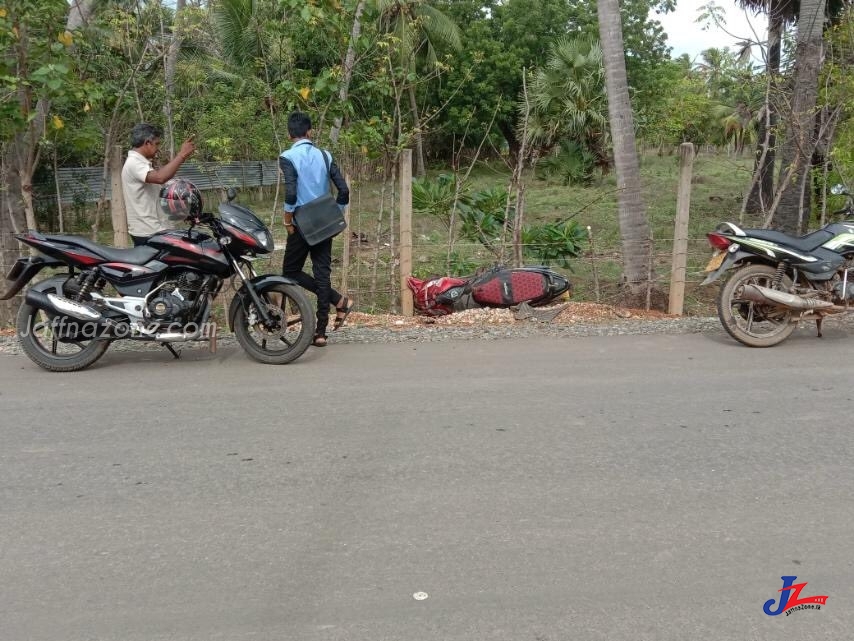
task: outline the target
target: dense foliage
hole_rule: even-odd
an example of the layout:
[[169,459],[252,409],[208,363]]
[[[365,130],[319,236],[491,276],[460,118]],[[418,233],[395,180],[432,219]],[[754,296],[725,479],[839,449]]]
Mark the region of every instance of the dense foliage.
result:
[[[323,141],[335,127],[335,144],[392,166],[400,148],[417,147],[417,161],[444,168],[458,166],[466,150],[514,161],[521,148],[541,176],[569,184],[589,182],[612,167],[595,3],[570,0],[219,0],[96,2],[93,16],[74,34],[62,28],[69,6],[67,2],[22,0],[0,7],[0,86],[0,134],[4,145],[25,131],[38,137],[37,174],[54,165],[102,165],[112,145],[125,143],[131,124],[141,120],[163,123],[176,140],[195,133],[201,161],[273,158],[286,144],[285,115],[296,107],[315,115],[315,134]],[[750,153],[764,131],[760,126],[777,91],[779,127],[785,127],[785,89],[793,67],[792,32],[785,32],[780,77],[769,77],[756,42],[751,56],[725,49],[709,49],[695,60],[672,57],[655,12],[670,9],[669,0],[628,0],[620,3],[629,85],[638,141],[668,154],[683,140],[739,153]],[[849,112],[852,14],[837,7],[828,45],[819,109],[834,116],[831,140],[826,141],[839,173],[852,166]],[[175,83],[167,83],[168,61],[175,62]],[[50,111],[36,113],[36,102]]]
[[[398,1],[332,0],[216,0],[189,3],[176,14],[174,2],[119,3],[98,12],[86,28],[72,37],[57,29],[68,4],[16,2],[0,16],[0,39],[6,52],[2,81],[5,88],[3,137],[9,137],[25,116],[11,97],[22,82],[34,92],[52,94],[52,111],[66,126],[66,134],[53,136],[65,164],[95,164],[103,153],[99,141],[121,139],[136,120],[162,121],[164,101],[172,101],[176,137],[196,132],[205,159],[244,159],[274,155],[286,137],[282,123],[288,110],[299,107],[314,112],[322,135],[336,117],[344,120],[342,139],[373,153],[390,153],[423,135],[427,157],[446,166],[457,148],[489,141],[494,154],[519,149],[519,100],[526,72],[532,97],[540,104],[538,124],[550,130],[536,138],[532,153],[566,155],[575,143],[582,151],[570,153],[575,163],[587,151],[599,162],[608,155],[601,69],[596,60],[597,24],[595,4],[578,0],[476,0]],[[666,148],[685,140],[738,147],[750,142],[766,88],[763,73],[727,50],[709,50],[697,61],[670,58],[666,37],[650,9],[663,7],[655,0],[633,0],[622,3],[627,66],[640,139]],[[163,72],[169,45],[179,28],[182,37],[173,95],[168,95]],[[348,45],[354,50],[354,61],[346,102],[338,99]],[[354,17],[360,4],[358,37],[354,38]],[[27,67],[19,65],[20,49],[27,49]]]

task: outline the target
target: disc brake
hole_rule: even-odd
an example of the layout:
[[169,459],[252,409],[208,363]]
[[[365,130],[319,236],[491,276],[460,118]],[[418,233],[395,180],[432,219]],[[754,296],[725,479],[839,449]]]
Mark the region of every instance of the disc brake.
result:
[[285,313],[283,309],[271,303],[266,304],[268,314],[271,319],[269,323],[265,323],[258,318],[257,310],[254,305],[251,306],[247,318],[248,324],[253,327],[262,335],[268,338],[280,338],[286,334],[287,328]]

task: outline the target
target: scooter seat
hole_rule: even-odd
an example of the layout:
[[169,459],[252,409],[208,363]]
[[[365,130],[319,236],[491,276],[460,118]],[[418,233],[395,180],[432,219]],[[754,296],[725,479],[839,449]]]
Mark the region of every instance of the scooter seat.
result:
[[800,237],[789,235],[778,231],[763,229],[750,229],[743,231],[750,237],[769,241],[796,249],[803,252],[811,252],[835,236],[834,234],[824,229],[820,229]]

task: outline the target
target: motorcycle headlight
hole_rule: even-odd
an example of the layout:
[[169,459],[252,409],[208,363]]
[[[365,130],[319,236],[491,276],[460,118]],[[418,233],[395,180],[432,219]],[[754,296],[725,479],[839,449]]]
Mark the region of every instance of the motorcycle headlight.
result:
[[274,243],[273,238],[270,232],[266,230],[259,230],[255,232],[254,231],[254,235],[263,248],[269,252],[272,252],[274,248]]

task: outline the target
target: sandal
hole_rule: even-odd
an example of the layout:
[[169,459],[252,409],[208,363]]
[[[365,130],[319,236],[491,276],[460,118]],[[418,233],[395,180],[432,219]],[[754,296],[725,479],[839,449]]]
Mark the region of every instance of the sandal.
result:
[[355,306],[347,296],[343,296],[340,302],[342,306],[336,306],[336,313],[333,325],[333,331],[337,331],[344,325],[347,318]]
[[327,346],[327,339],[326,335],[322,334],[316,334],[313,339],[312,345],[318,347],[323,347]]

